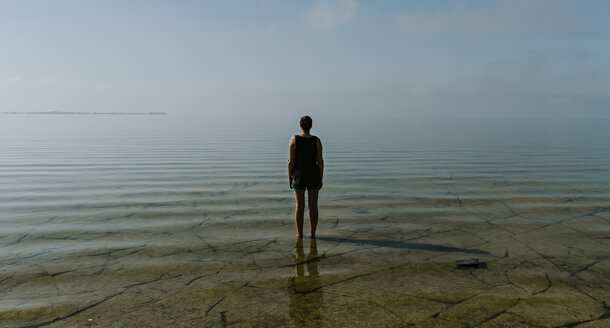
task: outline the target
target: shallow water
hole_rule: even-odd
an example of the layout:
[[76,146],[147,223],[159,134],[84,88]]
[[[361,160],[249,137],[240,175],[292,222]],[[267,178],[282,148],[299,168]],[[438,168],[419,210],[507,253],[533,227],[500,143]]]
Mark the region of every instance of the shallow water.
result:
[[[286,166],[288,138],[297,131],[285,125],[255,129],[233,121],[199,122],[168,116],[1,115],[0,120],[0,294],[0,323],[9,326],[232,326],[461,326],[519,324],[526,326],[603,325],[610,317],[610,121],[577,120],[398,120],[326,121],[313,128],[324,141],[326,172],[320,199],[321,218],[316,243],[294,239],[292,191],[287,187]],[[485,269],[458,270],[454,261],[472,257],[486,263]]]

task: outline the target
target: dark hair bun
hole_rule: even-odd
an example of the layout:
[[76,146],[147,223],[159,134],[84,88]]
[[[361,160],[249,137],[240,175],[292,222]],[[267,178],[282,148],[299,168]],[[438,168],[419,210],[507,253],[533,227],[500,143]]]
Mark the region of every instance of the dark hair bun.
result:
[[312,126],[312,121],[311,117],[307,116],[303,116],[300,120],[300,126],[305,132],[309,132]]

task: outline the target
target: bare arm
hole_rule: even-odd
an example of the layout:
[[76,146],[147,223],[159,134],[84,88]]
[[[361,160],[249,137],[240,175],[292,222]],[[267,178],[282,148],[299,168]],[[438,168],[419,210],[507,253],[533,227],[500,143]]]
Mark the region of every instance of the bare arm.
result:
[[293,174],[294,168],[295,150],[296,146],[294,137],[293,136],[290,140],[289,149],[288,170],[288,175],[289,185],[292,190],[292,186],[291,182]]
[[319,138],[317,138],[317,159],[316,159],[320,170],[320,174],[321,180],[321,182],[323,178],[324,168],[323,151],[322,144]]

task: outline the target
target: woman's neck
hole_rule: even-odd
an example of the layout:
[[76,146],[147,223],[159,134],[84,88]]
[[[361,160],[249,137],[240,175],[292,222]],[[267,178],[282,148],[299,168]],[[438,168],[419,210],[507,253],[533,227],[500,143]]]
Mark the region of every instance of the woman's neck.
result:
[[301,131],[303,132],[299,135],[305,137],[309,137],[311,136],[309,132]]

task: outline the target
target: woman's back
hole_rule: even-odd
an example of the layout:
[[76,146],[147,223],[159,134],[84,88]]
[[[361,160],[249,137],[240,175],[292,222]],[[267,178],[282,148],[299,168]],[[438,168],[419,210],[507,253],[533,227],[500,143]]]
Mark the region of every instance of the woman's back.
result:
[[305,137],[295,135],[295,139],[296,147],[295,151],[296,153],[296,164],[307,165],[315,165],[316,161],[317,151],[317,136]]
[[318,138],[314,136],[306,137],[295,135],[295,179],[299,185],[310,187],[318,186],[321,182],[320,170],[317,161]]

